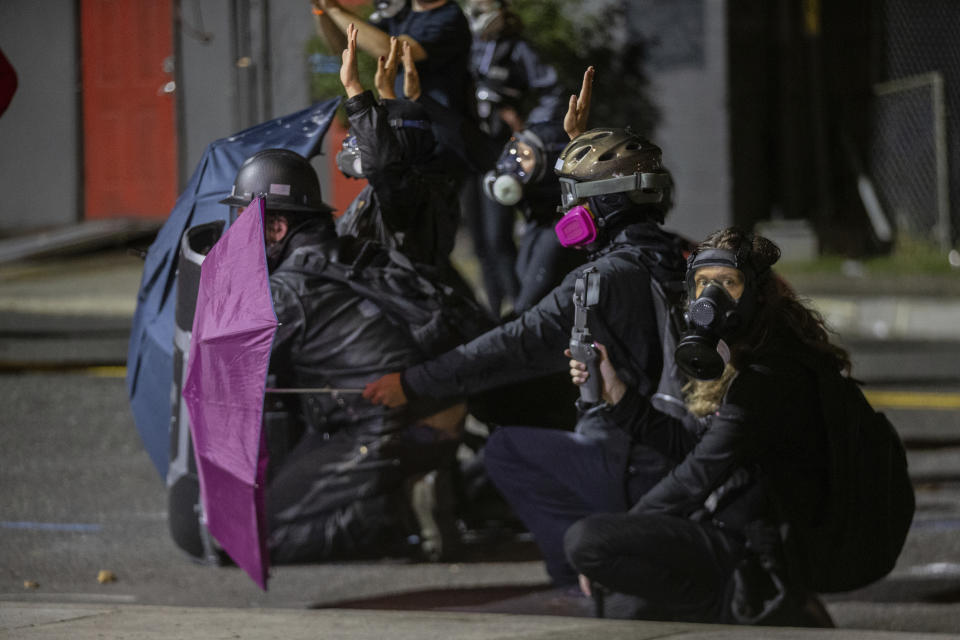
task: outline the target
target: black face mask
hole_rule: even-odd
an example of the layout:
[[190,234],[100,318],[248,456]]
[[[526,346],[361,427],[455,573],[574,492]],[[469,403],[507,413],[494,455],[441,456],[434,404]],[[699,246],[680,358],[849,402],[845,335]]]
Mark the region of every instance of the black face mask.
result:
[[[720,377],[730,359],[730,349],[727,342],[733,342],[743,334],[752,318],[756,307],[756,277],[743,256],[727,249],[709,248],[693,255],[688,259],[686,285],[690,301],[686,316],[688,327],[687,331],[681,338],[675,351],[675,360],[678,367],[690,377],[701,380],[712,380]],[[729,267],[741,272],[745,278],[744,290],[736,301],[719,282],[710,281],[697,296],[695,278],[697,272],[704,267]]]
[[700,296],[690,302],[686,317],[689,329],[681,338],[675,351],[675,360],[679,368],[690,377],[701,380],[717,379],[721,376],[730,357],[730,350],[725,340],[736,334],[744,326],[744,319],[736,301],[730,295],[723,286],[715,282],[710,282],[702,291]]

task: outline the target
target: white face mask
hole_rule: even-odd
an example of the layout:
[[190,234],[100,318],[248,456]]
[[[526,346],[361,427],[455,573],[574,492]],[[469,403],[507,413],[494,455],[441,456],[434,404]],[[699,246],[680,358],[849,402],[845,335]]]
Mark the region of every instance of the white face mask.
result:
[[520,202],[523,196],[523,186],[520,181],[515,176],[508,174],[502,174],[498,175],[495,171],[489,171],[484,177],[483,185],[485,195],[489,198],[505,206],[513,206]]
[[384,19],[391,18],[398,14],[406,4],[406,0],[378,0],[374,3],[375,9],[375,14],[371,15],[371,19],[375,22]]

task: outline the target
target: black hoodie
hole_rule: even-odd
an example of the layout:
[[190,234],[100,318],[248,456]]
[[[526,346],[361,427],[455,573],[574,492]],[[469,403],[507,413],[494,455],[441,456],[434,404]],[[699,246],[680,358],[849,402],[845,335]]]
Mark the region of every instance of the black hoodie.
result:
[[[594,253],[584,267],[595,266],[600,274],[600,298],[590,328],[597,342],[604,344],[621,379],[643,395],[650,395],[656,388],[662,368],[662,355],[650,285],[651,275],[661,282],[682,281],[685,270],[682,239],[651,222],[640,222],[623,226],[602,249]],[[568,345],[574,318],[573,292],[576,280],[582,269],[577,269],[566,276],[560,285],[515,320],[489,331],[470,342],[433,359],[406,369],[401,376],[405,392],[410,399],[460,397],[567,369],[568,358],[562,353]]]

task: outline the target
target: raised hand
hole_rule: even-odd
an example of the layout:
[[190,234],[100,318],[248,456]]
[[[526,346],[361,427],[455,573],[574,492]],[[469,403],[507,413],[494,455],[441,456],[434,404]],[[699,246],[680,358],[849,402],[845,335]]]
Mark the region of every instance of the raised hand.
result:
[[583,133],[587,130],[587,123],[589,115],[593,80],[595,71],[593,66],[589,66],[584,74],[580,95],[570,95],[568,109],[563,122],[566,133],[572,139]]
[[342,62],[340,72],[340,79],[348,97],[351,98],[362,93],[364,89],[360,82],[357,64],[357,39],[358,31],[354,24],[350,23],[347,30],[347,47],[342,54]]
[[422,92],[419,75],[414,62],[412,50],[409,42],[404,41],[402,44],[402,61],[404,69],[404,93],[407,98],[414,101],[418,99]]
[[379,94],[382,99],[396,99],[394,87],[396,76],[398,72],[399,42],[396,37],[390,37],[390,44],[388,56],[378,56],[377,67],[374,79],[375,86]]

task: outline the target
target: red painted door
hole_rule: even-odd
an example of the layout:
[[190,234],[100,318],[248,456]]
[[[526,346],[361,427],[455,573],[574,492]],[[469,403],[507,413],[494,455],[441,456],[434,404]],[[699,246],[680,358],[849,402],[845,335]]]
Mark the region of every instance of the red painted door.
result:
[[172,73],[164,69],[166,60],[173,55],[171,0],[81,0],[81,36],[85,215],[87,219],[129,217],[166,217],[174,204],[177,193],[176,137],[174,123],[175,100],[168,84],[173,81]]

